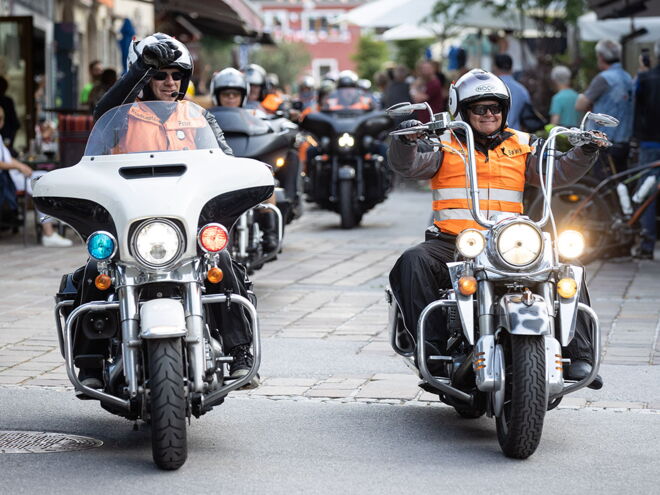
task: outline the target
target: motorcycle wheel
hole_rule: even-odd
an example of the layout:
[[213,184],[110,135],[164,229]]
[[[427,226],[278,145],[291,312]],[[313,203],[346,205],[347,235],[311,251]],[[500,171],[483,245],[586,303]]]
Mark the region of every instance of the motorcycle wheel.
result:
[[350,229],[356,226],[359,222],[357,212],[356,213],[357,208],[355,204],[355,198],[353,184],[352,180],[341,180],[339,184],[339,211],[341,219],[341,229]]
[[502,343],[504,348],[506,366],[505,371],[505,387],[504,404],[500,415],[496,419],[497,436],[501,449],[508,458],[525,459],[534,453],[541,439],[544,418],[547,407],[547,400],[545,376],[545,350],[543,337],[533,336],[511,336],[506,334]]
[[183,359],[181,338],[150,340],[147,345],[148,351],[151,423],[152,453],[155,464],[162,470],[176,470],[184,464],[187,458],[186,415],[186,399],[184,391]]
[[[570,228],[581,231],[585,238],[585,251],[579,260],[584,264],[590,263],[605,254],[606,247],[611,237],[610,229],[614,215],[614,211],[607,199],[603,197],[605,193],[594,196],[580,211],[577,215],[572,216],[573,212],[582,201],[591,194],[593,189],[589,185],[580,183],[554,188],[551,200],[551,205],[557,227],[558,233]],[[544,199],[540,191],[529,207],[529,217],[536,220],[540,219],[543,212]],[[550,222],[546,227],[547,232],[551,230]]]

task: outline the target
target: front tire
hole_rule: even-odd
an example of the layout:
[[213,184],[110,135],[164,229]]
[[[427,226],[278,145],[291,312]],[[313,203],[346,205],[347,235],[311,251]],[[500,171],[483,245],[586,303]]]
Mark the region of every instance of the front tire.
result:
[[513,336],[505,334],[503,345],[505,354],[505,392],[504,403],[500,416],[496,418],[496,423],[498,440],[504,454],[508,457],[519,459],[525,459],[534,453],[540,442],[547,403],[545,372],[545,352],[543,336]]
[[356,212],[355,198],[353,185],[353,181],[349,180],[341,180],[339,184],[339,211],[341,218],[341,229],[350,229],[357,225],[358,221],[358,216]]
[[184,389],[183,360],[181,339],[177,338],[149,340],[147,346],[148,352],[152,447],[153,460],[159,468],[165,470],[176,470],[184,464],[187,458],[186,415],[186,399]]

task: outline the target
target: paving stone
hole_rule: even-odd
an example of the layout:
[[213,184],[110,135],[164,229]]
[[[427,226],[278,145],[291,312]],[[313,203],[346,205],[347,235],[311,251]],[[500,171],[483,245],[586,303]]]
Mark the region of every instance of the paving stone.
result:
[[558,407],[559,408],[582,408],[586,406],[587,400],[582,398],[576,397],[572,397],[564,397]]
[[637,402],[599,401],[589,402],[589,407],[593,407],[611,409],[643,409],[645,406],[645,404],[641,402]]
[[342,398],[349,397],[353,394],[354,390],[352,389],[340,389],[318,388],[314,388],[305,392],[304,395],[308,397],[319,397],[338,398]]
[[295,378],[266,378],[264,381],[264,386],[296,386],[309,387],[315,385],[317,382],[317,380],[313,378]]
[[304,394],[310,387],[304,386],[272,386],[264,385],[252,391],[250,395],[278,396],[300,396]]
[[419,392],[419,390],[416,384],[411,384],[407,382],[394,380],[390,381],[386,380],[379,380],[375,381],[371,381],[364,385],[354,397],[361,398],[387,398],[407,400],[411,400],[415,398]]

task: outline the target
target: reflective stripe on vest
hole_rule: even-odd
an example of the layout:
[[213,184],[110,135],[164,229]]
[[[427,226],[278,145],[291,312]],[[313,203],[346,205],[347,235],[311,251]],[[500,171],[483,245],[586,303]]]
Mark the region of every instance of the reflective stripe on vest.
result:
[[206,119],[200,115],[192,116],[188,103],[183,100],[176,103],[176,107],[164,123],[161,123],[160,119],[147,105],[138,103],[130,108],[128,112],[128,128],[118,148],[115,153],[123,153],[175,150],[187,150],[196,149],[195,138],[197,130],[208,125]]
[[[512,135],[494,149],[489,151],[487,156],[480,152],[475,153],[478,180],[480,188],[479,193],[480,208],[484,217],[491,218],[502,214],[515,215],[523,212],[522,200],[525,182],[526,158],[531,151],[529,134],[513,130],[507,129]],[[432,180],[434,220],[435,225],[442,231],[456,235],[468,228],[484,229],[474,221],[470,211],[470,200],[464,161],[459,154],[462,150],[461,144],[452,135],[444,134],[440,140],[459,152],[444,151],[441,165]]]

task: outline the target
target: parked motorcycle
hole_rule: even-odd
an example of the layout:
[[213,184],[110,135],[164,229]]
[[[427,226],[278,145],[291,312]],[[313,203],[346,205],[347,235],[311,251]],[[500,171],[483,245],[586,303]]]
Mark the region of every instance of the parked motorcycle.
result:
[[[539,221],[507,213],[496,219],[487,219],[479,208],[479,190],[472,129],[466,122],[451,120],[448,113],[434,115],[426,105],[403,103],[387,109],[391,115],[408,115],[415,110],[428,109],[432,119],[426,124],[392,132],[391,135],[422,134],[433,144],[464,156],[461,150],[453,150],[438,137],[459,128],[466,133],[467,141],[465,157],[472,217],[486,230],[466,229],[456,239],[457,261],[448,264],[452,286],[421,312],[415,340],[404,326],[398,302],[388,288],[390,342],[392,346],[422,378],[421,387],[433,393],[464,417],[475,418],[485,414],[495,418],[498,441],[505,455],[514,458],[526,458],[534,453],[540,441],[546,411],[556,407],[565,395],[588,386],[597,375],[600,362],[600,330],[597,316],[593,309],[578,300],[584,268],[564,261],[578,258],[585,245],[580,232],[568,230],[559,235],[542,231],[548,221],[554,222],[547,198]],[[574,337],[578,311],[584,313],[591,323],[593,367],[590,374],[580,381],[572,382],[564,378],[563,367],[571,361],[562,356],[562,350]],[[546,182],[540,187],[544,197],[551,198],[554,166],[554,142],[557,135],[572,134],[578,145],[600,139],[580,129],[555,128],[541,151],[539,171]],[[436,355],[426,343],[433,329],[429,327],[429,315],[435,311],[443,311],[450,334],[445,355]],[[615,120],[603,115],[592,115],[592,119],[615,126]]]
[[[264,203],[245,213],[238,222],[232,237],[232,256],[245,265],[250,273],[260,268],[267,262],[275,259],[281,248],[284,226],[302,214],[302,180],[299,160],[295,147],[298,126],[284,118],[259,118],[251,111],[243,108],[215,107],[210,110],[223,130],[227,142],[236,156],[257,159],[272,166],[277,183],[276,192],[276,206],[268,203]],[[275,246],[269,245],[264,236],[264,225],[277,232],[278,240]]]
[[392,173],[387,165],[383,146],[375,146],[378,135],[392,127],[393,119],[383,111],[342,110],[340,111],[323,111],[307,115],[299,126],[314,135],[318,144],[315,155],[307,162],[306,179],[306,190],[309,200],[318,204],[321,208],[339,213],[341,217],[341,228],[349,229],[359,225],[364,214],[377,204],[385,200],[392,186]]
[[[72,226],[86,242],[88,252],[100,272],[93,283],[101,295],[100,299],[74,306],[78,293],[71,274],[64,276],[55,311],[59,338],[69,378],[81,398],[97,399],[110,413],[151,424],[153,460],[161,469],[178,469],[187,458],[186,423],[191,416],[199,417],[224,401],[228,393],[250,383],[260,365],[260,337],[255,300],[234,293],[204,295],[204,282],[217,283],[224,277],[217,263],[228,242],[228,232],[240,216],[273,193],[273,176],[265,165],[254,160],[225,156],[198,106],[190,102],[153,101],[123,105],[107,112],[93,127],[84,156],[77,165],[49,173],[36,182],[33,196],[39,210]],[[225,368],[232,362],[218,335],[209,307],[221,304],[242,307],[249,319],[253,336],[254,362],[247,375],[231,381]],[[127,148],[127,116],[137,112],[143,117],[171,114],[172,105],[184,105],[194,129],[194,148],[168,151],[186,140],[191,128],[166,128],[171,142],[163,147],[132,141],[131,148]],[[103,343],[105,356],[74,356],[74,344],[82,328],[86,337]],[[103,370],[102,388],[93,388],[82,383],[76,371],[93,358]]]

